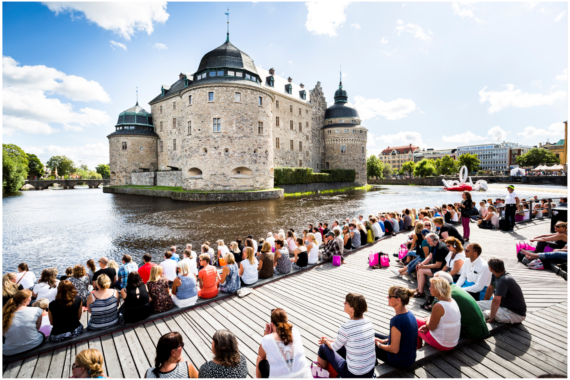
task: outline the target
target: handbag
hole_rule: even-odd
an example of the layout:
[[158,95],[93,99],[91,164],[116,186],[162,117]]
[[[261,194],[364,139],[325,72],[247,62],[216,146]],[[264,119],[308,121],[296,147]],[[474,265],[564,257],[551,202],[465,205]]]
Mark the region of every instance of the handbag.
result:
[[226,266],[227,264],[223,258],[219,258],[219,265],[222,266]]
[[330,378],[330,374],[328,370],[321,368],[316,362],[312,362],[314,363],[311,363],[311,371],[313,378]]
[[407,254],[408,253],[408,249],[404,247],[401,247],[398,254],[398,259],[402,260]]
[[380,260],[381,266],[384,267],[389,267],[390,265],[389,255],[387,254],[382,254]]
[[332,265],[335,266],[340,266],[341,264],[341,256],[339,255],[334,255],[332,259]]
[[369,266],[373,267],[379,264],[379,253],[373,253],[369,254]]

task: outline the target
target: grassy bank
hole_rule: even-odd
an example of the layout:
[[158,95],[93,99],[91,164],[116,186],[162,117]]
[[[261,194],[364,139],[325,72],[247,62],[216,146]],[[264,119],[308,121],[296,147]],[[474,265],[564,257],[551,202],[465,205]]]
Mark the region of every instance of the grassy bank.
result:
[[309,192],[286,193],[285,192],[284,197],[295,197],[311,195],[322,194],[330,194],[340,192],[345,192],[355,190],[364,190],[368,191],[368,190],[372,189],[373,185],[367,185],[365,186],[357,187],[355,186],[347,187],[336,189],[319,191]]
[[218,191],[212,190],[185,190],[180,187],[155,186],[134,185],[126,185],[122,186],[109,186],[115,188],[127,188],[140,189],[162,191],[167,191],[187,193],[239,193],[258,192],[271,191],[276,189],[251,190],[239,190],[235,191],[227,190]]

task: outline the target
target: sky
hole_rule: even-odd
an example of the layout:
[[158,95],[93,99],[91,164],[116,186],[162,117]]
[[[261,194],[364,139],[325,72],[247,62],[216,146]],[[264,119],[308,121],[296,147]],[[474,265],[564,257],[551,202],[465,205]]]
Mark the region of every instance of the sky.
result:
[[234,45],[249,55],[257,65],[312,88],[320,81],[329,105],[333,104],[341,66],[344,89],[348,92],[350,104],[358,109],[363,125],[369,129],[368,154],[376,154],[389,146],[414,144],[424,148],[443,149],[486,142],[507,141],[533,146],[545,141],[555,142],[564,137],[563,121],[567,120],[568,13],[566,2],[457,3],[453,2],[358,2],[329,0],[302,2],[218,2],[214,3],[154,2],[63,3],[3,2],[3,129],[3,143],[15,143],[44,162],[54,155],[65,155],[92,168],[109,160],[107,135],[112,133],[119,113],[135,105],[137,86],[140,105],[150,111],[148,102],[160,93],[161,85],[175,83],[180,72],[195,73],[202,56],[226,41],[226,9],[230,8],[230,39]]

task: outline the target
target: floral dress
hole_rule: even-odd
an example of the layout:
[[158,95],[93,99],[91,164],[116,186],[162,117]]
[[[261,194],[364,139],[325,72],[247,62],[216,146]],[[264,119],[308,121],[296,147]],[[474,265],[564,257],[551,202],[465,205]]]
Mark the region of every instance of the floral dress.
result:
[[228,266],[230,273],[226,276],[225,283],[220,285],[220,291],[227,293],[233,293],[240,289],[240,281],[239,276],[238,269],[236,264],[232,264]]
[[86,306],[87,301],[87,297],[88,297],[90,293],[88,288],[90,283],[89,278],[88,276],[84,276],[80,278],[74,277],[68,277],[68,279],[67,280],[71,282],[74,286],[77,291],[77,295],[81,298],[83,306]]
[[154,313],[159,313],[170,310],[174,304],[169,292],[168,282],[162,278],[154,282],[147,282],[148,291],[151,298],[151,306]]

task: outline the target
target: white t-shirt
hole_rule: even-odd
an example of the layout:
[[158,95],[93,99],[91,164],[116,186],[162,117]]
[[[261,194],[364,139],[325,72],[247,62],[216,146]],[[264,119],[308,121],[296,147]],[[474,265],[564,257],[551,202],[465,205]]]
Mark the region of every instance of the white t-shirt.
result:
[[229,251],[228,247],[224,245],[220,246],[218,246],[218,253],[221,254],[222,259]]
[[265,240],[270,243],[273,248],[275,247],[275,238],[273,237],[269,237]]
[[450,252],[449,252],[445,259],[446,264],[449,268],[451,270],[453,269],[454,265],[457,260],[462,260],[464,264],[466,260],[466,257],[464,253],[463,252],[457,253],[454,259],[453,260],[451,259],[453,254]]
[[27,308],[17,311],[14,316],[10,328],[4,332],[5,339],[2,350],[4,355],[12,355],[23,352],[36,347],[41,343],[44,338],[42,334],[37,329],[36,322],[43,312],[42,309],[35,307],[27,307]]
[[[181,262],[187,262],[190,269],[190,273],[194,273],[197,277],[198,274],[197,263],[195,259],[186,258],[180,261]],[[196,257],[195,253],[194,255],[193,253],[193,257]]]
[[34,273],[30,271],[25,271],[27,272],[21,272],[16,274],[16,281],[20,280],[18,284],[18,285],[22,285],[23,289],[30,289],[36,283],[37,279]]
[[318,260],[319,247],[314,243],[311,244],[313,245],[311,249],[308,253],[308,264],[315,264],[319,261]]
[[516,204],[516,199],[514,198],[518,197],[518,196],[514,190],[512,193],[508,193],[505,198],[505,204]]
[[251,264],[249,260],[247,259],[242,260],[241,263],[244,269],[243,276],[242,274],[241,278],[245,284],[252,284],[258,281],[258,273],[257,269],[258,265],[258,260],[254,258],[254,264]]
[[490,219],[493,226],[498,229],[499,227],[499,218],[498,214],[491,211],[489,211],[490,215],[491,213],[492,215],[491,219]]
[[48,283],[46,283],[42,282],[35,285],[34,286],[32,290],[37,295],[36,299],[38,300],[44,298],[45,298],[50,302],[55,300],[55,296],[57,295],[57,288],[59,284],[59,280],[56,280],[55,285],[55,287],[50,289]]
[[262,339],[261,344],[266,354],[270,367],[270,378],[280,377],[295,378],[312,378],[311,370],[307,364],[305,353],[301,336],[297,329],[293,326],[292,333],[293,341],[288,345],[284,345],[282,341],[275,340],[273,334],[265,335]]
[[316,239],[319,246],[322,245],[323,242],[321,233],[319,232],[315,232],[317,233],[314,233]]
[[174,281],[176,278],[176,270],[177,262],[173,260],[169,259],[165,260],[159,264],[163,269],[163,274],[165,278],[169,281]]

